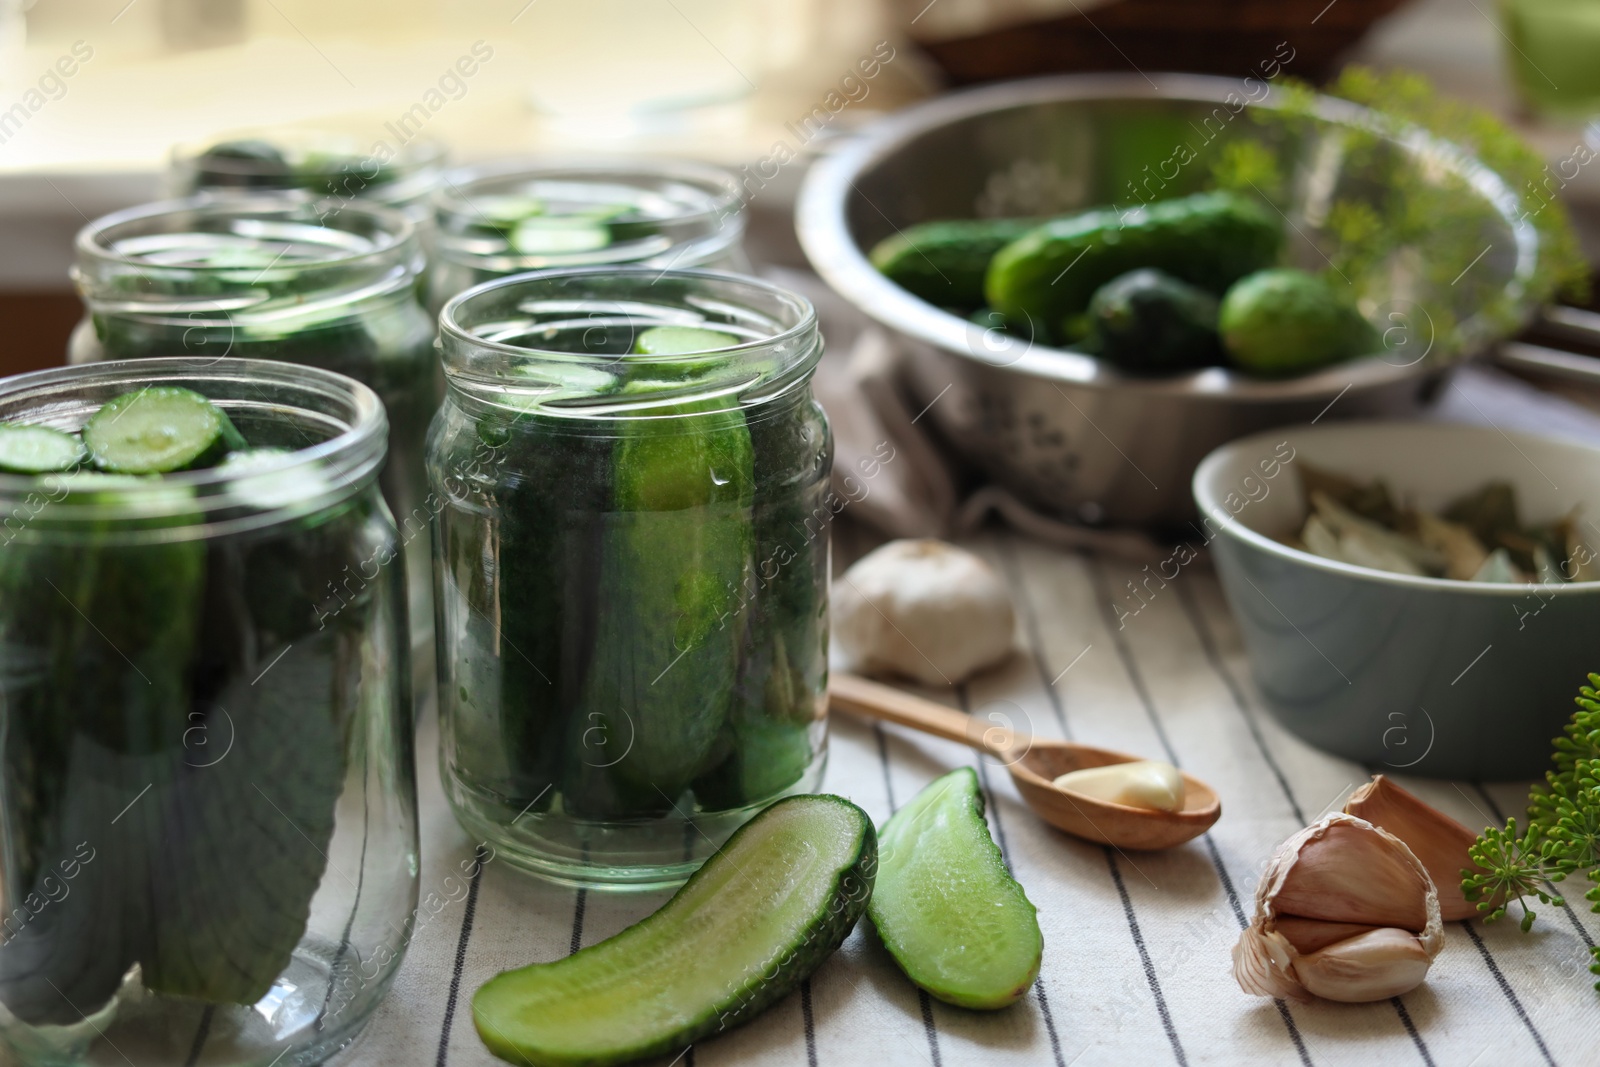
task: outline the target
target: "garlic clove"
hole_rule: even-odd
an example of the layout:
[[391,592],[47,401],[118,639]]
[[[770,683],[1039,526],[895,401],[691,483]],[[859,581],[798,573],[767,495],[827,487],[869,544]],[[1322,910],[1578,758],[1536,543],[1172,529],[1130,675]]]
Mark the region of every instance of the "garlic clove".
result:
[[1278,916],[1274,924],[1275,931],[1292,945],[1299,954],[1308,955],[1340,941],[1382,928],[1366,924],[1334,922],[1290,916]]
[[1431,880],[1422,867],[1398,839],[1353,818],[1347,823],[1320,823],[1297,836],[1294,847],[1273,894],[1274,914],[1422,931],[1428,919],[1425,895],[1432,891]]
[[1303,986],[1314,995],[1335,1001],[1357,1003],[1386,999],[1412,990],[1424,980],[1433,958],[1418,937],[1404,930],[1393,928],[1380,928],[1338,942],[1294,961],[1293,970]]
[[1181,774],[1176,767],[1162,761],[1138,760],[1077,770],[1058,776],[1053,784],[1060,788],[1098,799],[1143,809],[1173,812],[1182,809],[1185,793],[1185,787]]
[[1437,891],[1423,864],[1399,838],[1355,816],[1334,812],[1289,838],[1272,857],[1256,890],[1254,917],[1233,948],[1233,970],[1242,989],[1251,994],[1304,1000],[1316,994],[1333,1000],[1358,1001],[1397,995],[1419,984],[1444,943]]
[[1427,804],[1380,773],[1352,794],[1343,809],[1346,813],[1365,820],[1393,834],[1405,843],[1428,870],[1438,892],[1442,918],[1446,921],[1470,919],[1481,915],[1476,905],[1466,900],[1460,886],[1462,869],[1477,869],[1467,854],[1477,835],[1456,820]]

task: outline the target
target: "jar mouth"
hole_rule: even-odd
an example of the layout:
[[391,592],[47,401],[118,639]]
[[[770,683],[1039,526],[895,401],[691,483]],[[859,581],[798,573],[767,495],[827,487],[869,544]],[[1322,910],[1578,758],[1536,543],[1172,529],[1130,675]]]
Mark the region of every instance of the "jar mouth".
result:
[[[743,198],[735,175],[714,166],[670,159],[572,158],[510,161],[457,169],[445,174],[433,199],[439,234],[439,257],[499,273],[620,263],[692,267],[725,251],[742,237],[744,226]],[[528,222],[532,244],[518,232],[518,222]],[[585,232],[601,234],[605,242],[582,240]],[[514,208],[539,208],[517,217]],[[553,223],[561,232],[553,235],[543,231]]]
[[[718,271],[606,267],[532,272],[484,283],[452,298],[441,311],[439,345],[446,375],[452,387],[499,406],[545,409],[553,414],[596,417],[648,416],[653,409],[669,415],[688,401],[724,400],[728,409],[765,401],[809,379],[823,350],[814,308],[806,298],[760,279]],[[719,334],[735,342],[695,351],[643,354],[635,351],[640,334],[653,327],[676,327]]]
[[[107,400],[148,387],[183,387],[202,394],[225,411],[252,446],[283,448],[281,460],[241,469],[214,467],[149,477],[104,476],[94,481],[79,473],[36,475],[0,474],[0,544],[70,534],[91,525],[97,538],[136,542],[173,540],[248,530],[319,512],[354,496],[374,480],[387,454],[387,417],[380,399],[369,387],[343,375],[323,369],[261,360],[154,357],[57,368],[23,374],[0,381],[0,421],[39,425],[75,433]],[[124,530],[105,531],[107,521],[127,524]]]
[[330,298],[342,307],[354,299],[388,295],[405,290],[422,267],[416,224],[399,210],[367,201],[307,197],[287,191],[250,194],[204,195],[143,205],[106,215],[85,226],[77,236],[73,279],[94,312],[192,316],[179,325],[194,326],[239,314],[274,313],[300,319],[321,311],[320,304]]

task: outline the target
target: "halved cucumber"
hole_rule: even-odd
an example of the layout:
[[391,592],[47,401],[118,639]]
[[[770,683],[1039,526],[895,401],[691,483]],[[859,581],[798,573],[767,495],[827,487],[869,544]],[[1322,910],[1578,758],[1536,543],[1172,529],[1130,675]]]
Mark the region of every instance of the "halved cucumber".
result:
[[954,770],[931,783],[882,827],[880,869],[868,913],[890,953],[911,980],[939,999],[968,1009],[1004,1008],[1022,997],[1038,974],[1042,955],[1042,937],[1034,907],[1009,872],[984,820],[984,801],[973,768]]
[[95,465],[103,471],[126,474],[158,474],[204,466],[225,456],[229,451],[248,447],[223,411],[201,395],[184,387],[149,387],[119,396],[103,405],[86,423],[82,435]]
[[491,1052],[508,1062],[545,1067],[617,1064],[669,1052],[747,1021],[802,981],[837,948],[857,922],[872,891],[877,843],[869,817],[840,796],[792,796],[771,806],[737,832],[659,911],[617,935],[561,960],[502,973],[479,989],[473,1000],[474,1025]]
[[0,422],[0,471],[23,474],[38,474],[68,471],[79,465],[86,456],[85,446],[77,436],[43,426]]

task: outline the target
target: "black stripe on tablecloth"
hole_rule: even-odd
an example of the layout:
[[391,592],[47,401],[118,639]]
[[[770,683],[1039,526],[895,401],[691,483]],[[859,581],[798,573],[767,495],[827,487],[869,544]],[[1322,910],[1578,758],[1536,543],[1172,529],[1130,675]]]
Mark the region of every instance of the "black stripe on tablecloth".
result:
[[189,1052],[183,1067],[193,1067],[197,1064],[211,1028],[215,1010],[215,1004],[207,1004],[202,1012],[201,1018]]
[[1152,991],[1161,1023],[1180,1067],[1187,1067],[1187,1059],[1177,1033],[1143,936],[1128,892],[1115,859],[1115,851],[1106,845],[1103,849],[1111,877],[1121,900],[1125,915],[1149,985]]
[[573,921],[569,947],[569,955],[576,954],[582,946],[582,941],[586,908],[587,889],[581,887],[576,890]]
[[[1122,629],[1112,625],[1116,620],[1112,607],[1107,569],[1103,561],[1091,554],[1088,558],[1092,585],[1100,607],[1102,619],[1132,686],[1154,728],[1170,762],[1181,768],[1181,763],[1167,733]],[[1215,871],[1241,929],[1248,924],[1235,888],[1210,832],[1202,835]],[[1302,1035],[1287,1005],[1279,1001],[1277,1009],[1301,1062],[1310,1067],[1311,1061]]]
[[[918,992],[920,1009],[933,1067],[942,1067],[942,1059],[939,1046],[937,1029],[932,1010],[931,1000],[927,992],[919,987]],[[891,816],[897,809],[891,777],[886,733],[882,730],[881,723],[875,721],[873,727],[878,749],[888,804]]]
[[1253,715],[1249,711],[1244,695],[1233,676],[1225,668],[1214,638],[1203,619],[1203,614],[1186,587],[1180,584],[1177,588],[1179,601],[1184,608],[1210,667],[1228,690],[1260,754],[1272,773],[1289,805],[1296,822],[1302,826],[1306,825],[1307,820],[1284,773],[1266,742]]
[[1389,999],[1395,1009],[1405,1030],[1417,1049],[1426,1067],[1437,1067],[1428,1049],[1399,995]]
[[801,1002],[807,1063],[808,1067],[818,1067],[818,1059],[814,1028],[814,1020],[811,985],[808,978],[801,983]]
[[1545,1062],[1555,1067],[1555,1063],[1541,1035],[1527,1014],[1523,1006],[1486,945],[1470,920],[1463,920],[1460,924],[1479,951],[1500,989],[1535,1042]]
[[488,853],[481,843],[475,850],[475,866],[464,908],[463,918],[447,997],[435,1067],[446,1067],[452,1025],[458,999],[468,945],[474,925],[476,907],[483,869],[488,860]]
[[[1572,925],[1586,945],[1592,950],[1596,943],[1578,917],[1576,912],[1564,898],[1561,908],[1567,915]],[[1503,811],[1481,782],[1473,781],[1473,786],[1489,806],[1496,820],[1503,823],[1507,820]],[[1551,891],[1556,888],[1553,883],[1546,882]]]

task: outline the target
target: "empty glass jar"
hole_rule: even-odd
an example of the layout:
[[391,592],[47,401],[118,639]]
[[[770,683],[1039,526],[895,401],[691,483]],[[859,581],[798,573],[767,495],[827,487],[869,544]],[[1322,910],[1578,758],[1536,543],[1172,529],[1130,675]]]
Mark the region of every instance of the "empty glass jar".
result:
[[449,389],[430,436],[429,483],[443,502],[435,533],[442,769],[448,795],[462,823],[511,862],[555,880],[580,885],[655,887],[682,881],[741,824],[778,796],[815,789],[822,771],[825,740],[830,433],[809,384],[822,348],[813,310],[804,299],[758,280],[713,272],[607,269],[528,274],[480,286],[450,302],[441,318],[441,346]]
[[397,211],[366,202],[330,203],[272,194],[218,200],[199,198],[141,206],[100,218],[79,232],[73,277],[89,313],[73,335],[69,356],[73,363],[149,357],[182,357],[199,369],[224,356],[276,360],[341,372],[375,389],[386,407],[390,437],[389,459],[379,479],[400,528],[409,580],[410,611],[419,686],[431,686],[431,580],[428,545],[430,518],[423,461],[424,439],[441,390],[432,321],[415,296],[421,256],[413,224]]
[[435,197],[437,246],[428,280],[428,305],[437,312],[449,298],[483,282],[523,272],[610,264],[683,269],[701,267],[731,270],[749,269],[740,246],[745,226],[744,204],[736,178],[725,170],[694,163],[647,159],[538,165],[520,161],[465,169],[447,175]]
[[386,451],[385,414],[373,391],[336,373],[282,364],[224,359],[200,368],[183,359],[155,359],[48,370],[0,382],[0,419],[76,431],[110,399],[165,387],[192,389],[223,410],[251,448],[256,462],[142,477],[87,472],[0,476],[0,957],[0,1042],[20,1064],[149,1067],[319,1062],[353,1040],[394,977],[417,898],[417,830],[403,589],[396,529],[375,484]]

